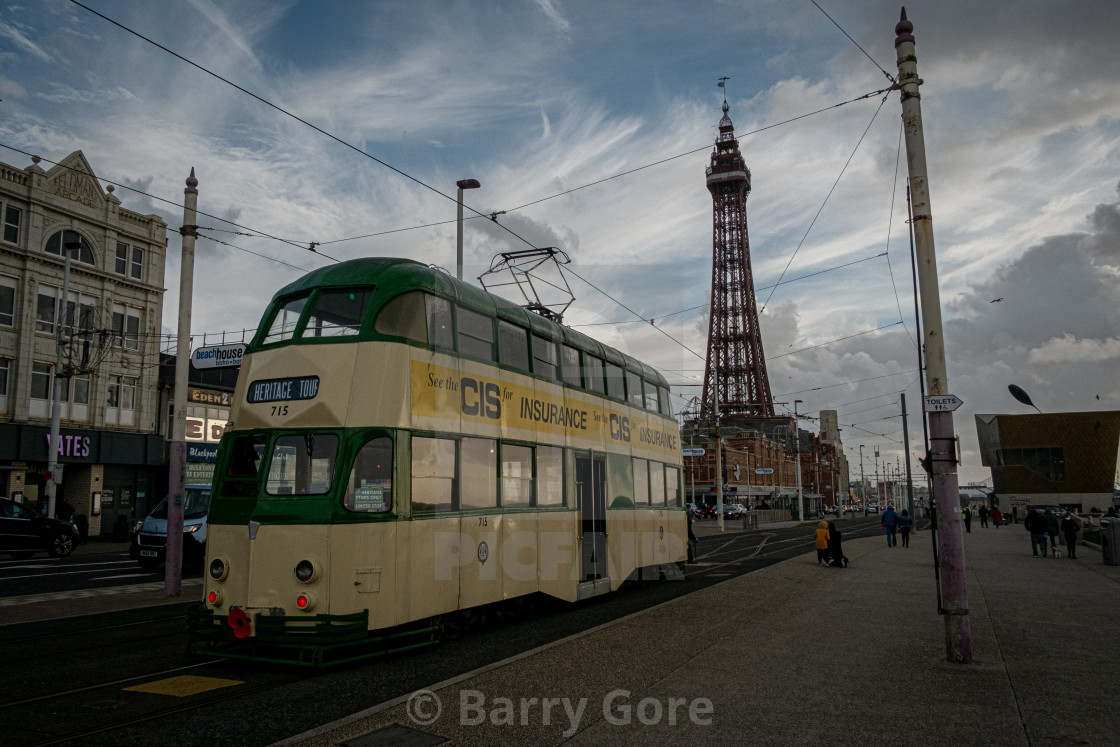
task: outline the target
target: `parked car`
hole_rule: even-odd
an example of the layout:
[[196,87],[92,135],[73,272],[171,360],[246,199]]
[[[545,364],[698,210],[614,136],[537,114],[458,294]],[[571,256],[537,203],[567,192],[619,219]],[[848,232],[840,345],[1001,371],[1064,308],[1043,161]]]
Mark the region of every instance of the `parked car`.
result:
[[[202,565],[205,559],[206,525],[211,491],[209,486],[187,486],[183,510],[183,530],[182,557],[185,565]],[[157,571],[163,565],[167,536],[168,505],[166,496],[145,519],[136,534],[137,559],[142,568],[149,571]]]
[[710,518],[715,519],[716,515],[715,509],[712,505],[702,504],[698,507],[697,514],[697,518],[702,519]]
[[867,513],[879,513],[879,506],[876,504],[867,504],[866,509]]
[[0,552],[5,552],[16,558],[26,558],[37,552],[46,552],[55,557],[65,557],[71,554],[80,541],[80,533],[71,521],[45,517],[23,505],[0,497]]

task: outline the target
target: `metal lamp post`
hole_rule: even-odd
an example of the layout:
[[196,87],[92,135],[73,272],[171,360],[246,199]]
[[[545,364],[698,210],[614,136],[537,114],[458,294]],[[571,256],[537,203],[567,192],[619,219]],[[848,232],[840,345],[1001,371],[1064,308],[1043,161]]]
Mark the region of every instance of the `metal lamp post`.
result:
[[481,186],[477,180],[472,179],[457,180],[457,261],[456,265],[457,269],[457,279],[463,280],[463,191],[467,189],[475,189]]
[[81,241],[64,243],[64,266],[61,296],[57,305],[56,324],[56,362],[54,370],[53,396],[48,456],[47,477],[45,488],[47,500],[46,513],[47,517],[54,517],[57,509],[58,465],[63,377],[62,372],[62,339],[65,320],[67,315],[68,287],[72,252],[80,250]]
[[801,455],[797,406],[803,400],[794,400],[795,417],[794,428],[794,436],[796,452],[796,489],[798,501],[798,521],[805,521],[801,468]]

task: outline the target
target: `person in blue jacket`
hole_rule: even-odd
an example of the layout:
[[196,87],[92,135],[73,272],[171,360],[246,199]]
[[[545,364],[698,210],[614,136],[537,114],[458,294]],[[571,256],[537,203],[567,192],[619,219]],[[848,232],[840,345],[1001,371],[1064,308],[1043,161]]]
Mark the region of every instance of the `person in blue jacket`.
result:
[[896,530],[898,523],[898,515],[895,511],[892,505],[889,504],[881,519],[881,526],[886,532],[888,548],[896,546]]
[[909,542],[911,530],[913,526],[913,519],[908,515],[908,510],[903,509],[898,519],[898,524],[901,536],[901,542],[903,547],[909,547]]

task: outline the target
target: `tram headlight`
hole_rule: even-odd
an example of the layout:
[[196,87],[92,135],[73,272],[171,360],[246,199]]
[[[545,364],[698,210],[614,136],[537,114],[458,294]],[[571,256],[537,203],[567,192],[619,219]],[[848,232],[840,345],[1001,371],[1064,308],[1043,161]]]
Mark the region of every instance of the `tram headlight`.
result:
[[306,612],[314,609],[317,601],[317,597],[313,591],[304,591],[297,596],[295,604],[298,610]]
[[297,564],[294,570],[296,578],[302,583],[308,583],[316,577],[317,573],[317,564],[312,560],[304,559]]
[[227,577],[229,570],[229,565],[228,561],[223,555],[212,560],[209,566],[208,572],[211,578],[216,581],[222,581]]

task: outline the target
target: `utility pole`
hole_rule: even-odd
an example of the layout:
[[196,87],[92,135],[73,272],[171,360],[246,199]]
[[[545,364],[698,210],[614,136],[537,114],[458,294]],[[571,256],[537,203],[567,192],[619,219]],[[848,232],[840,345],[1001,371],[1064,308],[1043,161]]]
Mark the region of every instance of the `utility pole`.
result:
[[196,215],[197,209],[197,180],[192,167],[184,194],[184,223],[180,231],[182,238],[182,251],[173,410],[173,429],[169,458],[169,488],[164,590],[165,596],[177,597],[181,595],[182,532],[184,507],[186,450],[186,409],[189,369],[195,239],[197,235]]
[[794,428],[795,446],[797,451],[796,458],[796,487],[798,502],[798,521],[805,521],[804,504],[802,486],[801,463],[801,455],[797,409],[797,405],[803,401],[795,399],[794,403],[795,417]]
[[55,322],[56,344],[56,361],[53,373],[54,380],[52,410],[48,454],[47,478],[45,486],[47,501],[47,517],[55,517],[57,505],[56,497],[58,485],[60,481],[58,474],[58,459],[60,436],[61,402],[63,381],[62,366],[63,361],[62,338],[67,311],[68,287],[72,251],[80,248],[81,242],[65,242],[63,251],[64,257],[64,266],[61,296],[58,303]]
[[[908,167],[913,200],[913,228],[924,332],[922,342],[925,349],[927,393],[931,397],[950,394],[939,293],[931,209],[920,102],[919,86],[913,29],[903,8],[899,23],[895,27],[895,42]],[[965,664],[972,663],[971,635],[965,576],[965,564],[956,465],[954,431],[952,410],[933,410],[928,413],[930,435],[929,470],[932,475],[933,491],[931,497],[937,509],[939,560],[947,661]]]
[[[715,420],[715,453],[716,475],[717,519],[717,525],[720,532],[725,531],[723,511],[723,462],[720,423],[720,414],[718,396],[718,387],[713,387],[713,409]],[[716,378],[718,382],[718,366],[716,370],[717,374]]]
[[[908,424],[905,393],[901,393],[901,411],[903,426],[905,461],[907,506],[911,517],[915,517],[915,512],[909,447]],[[914,530],[918,529],[918,524],[915,520],[914,525]]]
[[865,517],[867,514],[867,507],[866,484],[864,474],[863,456],[862,452],[864,447],[863,443],[859,446],[860,460],[860,481],[861,487],[860,491]]

